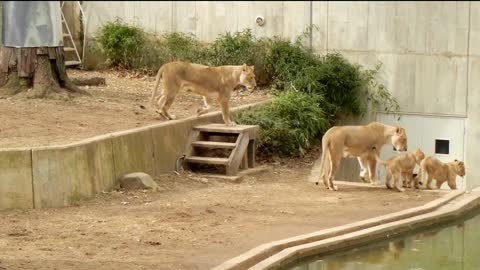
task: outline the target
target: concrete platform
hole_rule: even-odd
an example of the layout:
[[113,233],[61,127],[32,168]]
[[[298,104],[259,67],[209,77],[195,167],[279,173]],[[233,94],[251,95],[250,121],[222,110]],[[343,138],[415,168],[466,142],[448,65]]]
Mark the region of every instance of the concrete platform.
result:
[[[407,232],[421,229],[427,226],[452,220],[475,208],[480,206],[480,188],[469,193],[462,191],[433,191],[437,192],[445,192],[444,196],[427,204],[390,214],[319,231],[312,233],[263,244],[217,266],[212,270],[269,269],[277,269],[281,266],[300,258],[321,254],[323,252],[354,246]],[[362,183],[350,183],[356,186],[367,185]],[[339,184],[349,184],[349,182],[335,181]]]

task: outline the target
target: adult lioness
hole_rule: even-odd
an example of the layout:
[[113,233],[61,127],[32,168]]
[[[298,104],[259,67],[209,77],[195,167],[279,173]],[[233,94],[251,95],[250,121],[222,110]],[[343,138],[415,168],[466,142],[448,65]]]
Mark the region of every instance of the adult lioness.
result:
[[372,147],[375,147],[378,155],[381,150],[381,147],[386,144],[390,144],[400,151],[407,151],[407,139],[405,129],[397,126],[391,126],[376,122],[373,122],[367,125],[355,126],[335,126],[329,129],[324,135],[322,139],[322,154],[320,168],[320,178],[322,178],[324,184],[327,189],[337,190],[337,187],[333,185],[333,179],[339,166],[340,162],[343,157],[357,157],[362,170],[361,175],[368,168],[369,179],[372,184],[378,184],[375,174],[376,162],[375,156],[371,152]]
[[231,93],[236,86],[241,85],[246,86],[249,91],[253,90],[256,86],[254,71],[254,67],[245,64],[238,66],[223,66],[213,67],[197,64],[178,61],[164,64],[160,68],[157,74],[155,83],[150,100],[150,104],[152,107],[157,95],[158,84],[162,81],[162,92],[157,102],[158,109],[158,113],[170,120],[177,118],[167,112],[179,91],[191,91],[204,96],[204,106],[197,111],[198,115],[205,113],[210,109],[207,100],[212,99],[217,99],[221,108],[224,122],[228,126],[236,124],[230,120],[229,109],[229,104]]

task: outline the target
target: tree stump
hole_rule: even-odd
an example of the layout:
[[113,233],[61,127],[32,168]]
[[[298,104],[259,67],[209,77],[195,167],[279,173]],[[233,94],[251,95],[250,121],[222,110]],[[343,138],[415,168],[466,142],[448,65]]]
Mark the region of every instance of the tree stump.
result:
[[30,98],[59,98],[63,99],[71,97],[76,94],[91,95],[87,92],[79,88],[71,82],[66,72],[63,47],[22,48],[2,47],[0,50],[0,98],[14,95],[26,91],[26,96]]

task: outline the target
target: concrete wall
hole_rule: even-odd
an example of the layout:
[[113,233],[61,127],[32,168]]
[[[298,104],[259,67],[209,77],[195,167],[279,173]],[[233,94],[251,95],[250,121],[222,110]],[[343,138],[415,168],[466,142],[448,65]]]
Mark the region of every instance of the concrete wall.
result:
[[[195,34],[200,40],[213,41],[220,33],[238,31],[250,28],[257,37],[272,37],[276,35],[294,39],[312,24],[319,27],[313,30],[312,45],[319,53],[338,51],[351,60],[370,67],[380,60],[384,65],[381,76],[386,86],[399,101],[403,112],[408,112],[467,116],[467,76],[470,52],[468,47],[480,46],[480,40],[474,38],[475,25],[470,22],[470,14],[474,21],[476,17],[476,2],[461,1],[413,2],[382,2],[372,1],[356,2],[340,1],[336,2],[304,1],[295,2],[285,1],[268,2],[256,1],[234,1],[150,2],[134,1],[117,3],[89,1],[84,3],[88,21],[87,36],[91,36],[105,23],[119,17],[127,22],[139,25],[150,31],[159,33],[173,31],[189,32]],[[257,15],[265,16],[266,22],[265,26],[259,26],[254,22]]]
[[465,161],[466,165],[467,181],[467,188],[470,189],[480,186],[480,171],[477,167],[477,164],[480,164],[480,157],[478,149],[480,149],[480,93],[480,64],[480,2],[470,2],[470,17],[469,46],[468,69],[467,115],[466,124],[466,143],[465,147],[466,151],[466,157]]
[[[480,171],[473,169],[480,159],[475,151],[480,145],[480,128],[475,125],[480,119],[480,112],[476,108],[480,98],[479,60],[480,44],[480,12],[479,3],[472,1],[364,1],[360,2],[352,1],[303,1],[299,2],[281,1],[274,2],[246,1],[141,2],[112,2],[84,2],[88,20],[87,35],[91,36],[102,24],[113,19],[117,16],[155,32],[178,31],[194,33],[200,40],[211,41],[225,31],[239,31],[249,27],[257,37],[271,37],[278,35],[295,40],[309,25],[315,25],[311,39],[312,47],[319,53],[338,51],[352,61],[371,68],[378,60],[384,64],[379,77],[400,104],[402,113],[462,117],[466,119],[465,157],[468,187],[480,186]],[[345,175],[357,175],[358,167],[348,160],[350,170]],[[267,23],[263,26],[256,25],[254,18],[258,15],[264,16]]]
[[[202,116],[167,122],[147,127],[114,133],[89,139],[73,144],[22,149],[0,149],[0,209],[17,208],[39,208],[68,206],[83,198],[89,197],[99,192],[111,189],[119,178],[125,174],[135,172],[145,172],[154,175],[174,172],[177,159],[185,153],[192,138],[192,126],[209,123],[222,123],[221,112],[213,112]],[[232,110],[234,114],[239,111],[261,104],[241,106]]]
[[[480,46],[480,40],[475,36],[476,26],[469,21],[476,19],[476,2],[461,1],[413,2],[382,2],[372,1],[356,2],[340,1],[336,2],[304,1],[297,2],[283,1],[270,2],[254,1],[236,1],[148,2],[136,1],[115,3],[90,1],[84,3],[88,21],[87,35],[90,36],[106,22],[118,17],[129,23],[134,23],[157,33],[173,31],[189,32],[195,34],[200,40],[211,41],[226,31],[238,31],[250,28],[257,37],[272,37],[276,35],[294,39],[312,24],[319,27],[313,30],[312,45],[319,53],[338,51],[351,60],[372,67],[378,60],[384,64],[381,77],[386,86],[399,101],[403,112],[407,112],[467,116],[467,85],[476,82],[468,82],[469,57],[476,52],[472,48]],[[256,15],[264,15],[266,22],[265,26],[258,26],[255,22]]]
[[[250,27],[256,36],[270,36],[274,35],[287,36],[295,36],[299,34],[309,25],[310,5],[309,1],[290,2],[286,1],[168,1],[161,2],[135,1],[114,2],[97,1],[87,1],[83,3],[88,22],[87,31],[89,37],[106,22],[114,20],[118,17],[129,23],[140,25],[148,31],[160,33],[176,31],[192,33],[202,40],[211,41],[226,31],[240,31]],[[267,21],[263,27],[256,27],[255,15],[263,15]]]

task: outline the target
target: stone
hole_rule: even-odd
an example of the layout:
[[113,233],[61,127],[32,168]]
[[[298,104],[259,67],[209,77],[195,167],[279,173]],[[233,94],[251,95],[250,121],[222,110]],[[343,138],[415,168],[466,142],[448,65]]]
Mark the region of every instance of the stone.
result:
[[151,176],[145,173],[141,172],[135,172],[137,173],[133,173],[127,174],[121,177],[120,182],[119,180],[120,187],[128,190],[143,189],[152,189],[156,191],[158,190],[158,186],[156,182],[153,180]]

